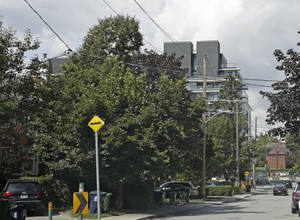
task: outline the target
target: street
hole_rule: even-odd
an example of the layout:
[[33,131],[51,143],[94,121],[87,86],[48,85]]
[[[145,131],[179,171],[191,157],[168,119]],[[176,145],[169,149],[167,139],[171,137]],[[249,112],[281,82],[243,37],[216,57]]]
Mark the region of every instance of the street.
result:
[[233,202],[220,204],[221,205],[213,205],[200,209],[196,211],[192,211],[184,213],[178,216],[171,216],[160,218],[165,220],[169,219],[174,220],[191,220],[195,219],[199,220],[203,219],[207,220],[234,219],[242,219],[246,220],[261,219],[293,219],[298,218],[298,214],[291,214],[291,196],[292,190],[289,190],[289,196],[273,196],[272,191],[272,185],[270,186],[266,186],[262,188],[257,193],[257,194],[245,199]]

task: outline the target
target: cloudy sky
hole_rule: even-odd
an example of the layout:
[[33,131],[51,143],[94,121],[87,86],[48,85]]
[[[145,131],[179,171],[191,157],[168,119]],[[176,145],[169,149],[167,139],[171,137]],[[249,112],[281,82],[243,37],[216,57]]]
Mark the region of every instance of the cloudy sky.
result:
[[[247,92],[250,104],[253,109],[252,116],[252,123],[254,127],[254,120],[257,116],[258,124],[258,132],[265,132],[271,128],[265,123],[266,113],[269,103],[258,94],[260,90],[271,90],[267,86],[271,85],[271,80],[282,80],[284,75],[275,69],[277,63],[273,55],[274,49],[280,49],[285,52],[291,48],[299,50],[296,45],[300,40],[300,35],[296,32],[300,31],[300,15],[299,11],[300,5],[300,0],[187,0],[183,1],[177,0],[67,0],[26,0],[72,49],[76,50],[80,45],[89,28],[96,24],[98,20],[115,14],[116,13],[134,16],[140,21],[141,32],[147,41],[151,43],[156,49],[145,42],[145,48],[163,51],[163,43],[171,41],[147,16],[138,6],[135,1],[139,3],[155,22],[178,41],[191,41],[195,45],[196,41],[207,40],[219,40],[221,47],[221,51],[230,63],[234,63],[239,67],[244,78],[249,79],[244,82],[250,84]],[[51,58],[62,54],[67,48],[39,18],[24,0],[0,0],[0,14],[5,27],[12,27],[21,37],[26,29],[30,29],[33,35],[39,38],[42,43],[41,47],[36,53],[41,57],[44,52]]]

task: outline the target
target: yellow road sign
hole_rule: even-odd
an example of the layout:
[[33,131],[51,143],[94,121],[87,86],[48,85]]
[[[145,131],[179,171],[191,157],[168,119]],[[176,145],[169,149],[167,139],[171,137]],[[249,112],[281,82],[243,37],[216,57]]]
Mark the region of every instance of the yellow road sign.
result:
[[88,192],[75,192],[73,195],[73,214],[87,214],[88,212]]
[[249,174],[249,172],[247,171],[243,174],[246,176],[250,175]]
[[90,128],[91,127],[95,132],[98,132],[103,125],[104,125],[104,121],[100,118],[98,116],[94,116],[88,124]]

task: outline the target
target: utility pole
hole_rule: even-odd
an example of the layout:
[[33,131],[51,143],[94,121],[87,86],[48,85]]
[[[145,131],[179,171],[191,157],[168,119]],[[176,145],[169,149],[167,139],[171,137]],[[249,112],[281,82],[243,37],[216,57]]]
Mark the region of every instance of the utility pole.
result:
[[[206,135],[207,131],[206,124],[206,113],[205,111],[202,115],[203,125],[203,134],[204,134],[203,138],[203,142],[202,161],[202,165],[201,182],[201,198],[205,200],[205,187],[206,169]],[[203,98],[206,99],[206,80],[207,76],[206,69],[206,54],[205,52],[203,59]]]
[[238,110],[239,112],[238,106],[238,102],[236,102],[236,171],[237,185],[240,189],[240,168],[239,151],[239,121]]
[[[255,189],[256,186],[256,158],[253,158],[253,183]],[[257,130],[257,116],[255,119],[255,140],[254,138],[255,142],[255,150],[253,151],[256,151],[256,146]]]

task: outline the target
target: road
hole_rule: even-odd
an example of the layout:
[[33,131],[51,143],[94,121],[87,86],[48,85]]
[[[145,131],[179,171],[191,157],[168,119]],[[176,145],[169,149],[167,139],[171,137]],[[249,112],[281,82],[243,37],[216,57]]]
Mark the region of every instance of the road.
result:
[[291,196],[292,190],[289,190],[289,196],[273,196],[272,191],[272,186],[265,186],[262,190],[258,191],[256,195],[237,201],[229,203],[225,203],[218,205],[214,205],[203,208],[196,211],[189,212],[187,213],[183,213],[179,216],[171,216],[160,218],[160,220],[203,220],[209,220],[240,219],[244,220],[277,219],[293,219],[298,218],[298,214],[291,214]]

